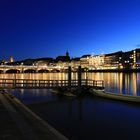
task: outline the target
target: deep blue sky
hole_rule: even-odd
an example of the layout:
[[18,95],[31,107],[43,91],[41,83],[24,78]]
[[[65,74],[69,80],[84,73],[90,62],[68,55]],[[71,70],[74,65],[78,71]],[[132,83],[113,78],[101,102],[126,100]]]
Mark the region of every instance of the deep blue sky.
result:
[[134,49],[140,44],[140,0],[0,0],[0,59],[8,59],[12,55],[17,60],[28,58],[47,57],[55,57],[59,55],[63,55],[68,50],[72,57],[80,56],[84,54],[94,54],[109,53],[122,50],[122,51],[126,51]]

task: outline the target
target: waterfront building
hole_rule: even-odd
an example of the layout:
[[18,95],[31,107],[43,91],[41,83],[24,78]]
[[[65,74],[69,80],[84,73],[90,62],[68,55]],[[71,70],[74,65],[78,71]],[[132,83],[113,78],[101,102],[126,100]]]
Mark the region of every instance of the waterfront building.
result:
[[69,62],[67,61],[59,61],[56,63],[56,67],[57,66],[61,68],[68,67],[69,66]]
[[78,66],[81,66],[82,70],[93,70],[112,69],[140,69],[140,48],[137,48],[137,49],[125,52],[120,51],[112,53],[99,55],[91,55],[89,54],[81,56],[83,57],[78,57],[70,59],[70,57],[68,51],[67,51],[65,55],[59,56],[55,58],[57,59],[49,58],[49,57],[33,59],[27,59],[20,61],[15,61],[14,63],[14,58],[12,57],[10,57],[10,61],[8,62],[4,61],[0,61],[0,65],[4,65],[19,66],[17,65],[24,66],[26,65],[31,66],[44,66],[45,68],[48,66],[54,66],[56,70],[56,66],[60,71],[66,70],[68,66],[71,66],[72,70],[75,71],[77,70]]
[[121,61],[122,68],[127,69],[140,68],[140,49],[134,49],[136,50],[126,51],[128,52],[123,52],[122,56]]
[[85,69],[89,68],[89,59],[91,55],[87,54],[89,55],[83,55],[80,59],[80,64],[82,69],[87,68]]
[[9,62],[12,63],[14,62],[14,60],[13,56],[11,56]]
[[105,63],[104,68],[107,69],[127,69],[140,68],[140,49],[135,49],[135,50],[124,52],[121,51],[109,54],[106,54],[105,57],[104,61]]
[[134,50],[133,51],[134,63],[133,67],[136,68],[140,68],[140,49],[136,49]]
[[5,65],[7,62],[5,60],[1,60],[0,63],[0,65]]
[[[23,64],[26,65],[34,65],[35,64],[35,60],[33,59],[28,59],[24,60]],[[17,62],[17,64],[18,64],[18,63]]]
[[66,55],[62,56],[60,56],[56,57],[56,62],[60,61],[65,62],[69,62],[70,61],[70,57],[68,52],[66,52]]
[[61,68],[68,67],[70,63],[70,57],[68,52],[67,50],[66,55],[62,56],[60,56],[56,57],[55,62],[56,62],[56,66],[61,67]]
[[69,52],[67,50],[66,55],[67,56],[69,57]]
[[123,57],[122,59],[123,53],[122,51],[118,51],[118,52],[107,54],[105,54],[104,61],[104,69],[115,69],[122,68],[122,63]]
[[53,58],[45,57],[47,58],[40,58],[35,60],[34,65],[41,66],[48,66],[52,64],[53,62],[54,64],[54,62]]
[[44,61],[39,61],[35,62],[35,65],[38,66],[48,66],[50,64],[48,62]]
[[133,51],[126,51],[128,52],[124,52],[122,56],[122,62],[121,62],[124,69],[129,69],[133,68],[134,64],[134,56]]
[[72,58],[71,61],[70,65],[73,71],[76,71],[79,65],[80,66],[81,65],[80,58],[78,57],[74,58]]
[[99,69],[103,69],[104,63],[104,55],[91,55],[88,60],[89,62],[89,70]]

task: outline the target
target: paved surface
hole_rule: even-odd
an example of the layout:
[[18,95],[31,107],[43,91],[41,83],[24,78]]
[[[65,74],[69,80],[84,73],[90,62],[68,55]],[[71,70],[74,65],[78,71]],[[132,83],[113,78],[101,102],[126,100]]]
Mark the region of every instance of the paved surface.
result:
[[21,136],[21,134],[18,128],[14,122],[6,109],[2,103],[0,99],[0,140],[23,140]]
[[8,94],[0,91],[0,140],[69,140],[46,122],[39,117],[30,110],[23,104],[17,99],[12,97]]

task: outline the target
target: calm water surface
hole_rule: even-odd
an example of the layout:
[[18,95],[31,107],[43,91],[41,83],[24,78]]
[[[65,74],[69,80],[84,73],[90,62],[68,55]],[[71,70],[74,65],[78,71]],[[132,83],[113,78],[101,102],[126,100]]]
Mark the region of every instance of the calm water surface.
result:
[[[18,89],[14,90],[9,90],[21,100],[35,112],[45,120],[48,122],[62,133],[72,140],[101,140],[105,139],[112,140],[135,140],[139,139],[140,129],[140,105],[134,105],[121,102],[98,98],[93,96],[87,95],[83,97],[71,99],[67,98],[61,98],[54,94],[52,94],[51,90],[45,89]],[[140,73],[97,73],[88,73],[87,76],[84,72],[82,76],[83,78],[87,77],[90,79],[103,80],[105,81],[106,91],[114,92],[118,94],[129,94],[135,96],[140,96]],[[41,77],[47,79],[56,79],[66,79],[68,75],[60,73],[58,74],[54,74],[50,75],[44,74],[31,74],[19,75],[21,74],[13,75],[5,75],[8,76],[14,76],[17,78],[29,78],[40,79]],[[75,73],[72,76],[74,80],[78,77]]]
[[[89,78],[87,79],[98,80],[104,80],[105,84],[105,90],[111,92],[113,92],[119,94],[127,94],[135,96],[140,96],[140,73],[91,73],[85,74],[87,73],[82,73],[82,78],[84,79]],[[0,78],[9,78],[26,79],[38,79],[55,80],[66,80],[67,78],[67,74],[65,73],[48,73],[36,74],[38,73],[32,74],[34,73],[30,74],[26,73],[24,74],[0,74]],[[77,79],[77,75],[76,73],[72,73],[72,79]]]

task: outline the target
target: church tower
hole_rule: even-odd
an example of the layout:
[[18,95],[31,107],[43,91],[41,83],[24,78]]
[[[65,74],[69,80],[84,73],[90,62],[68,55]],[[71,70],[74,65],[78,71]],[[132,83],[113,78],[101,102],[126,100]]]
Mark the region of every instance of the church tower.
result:
[[69,56],[69,52],[67,50],[66,55],[67,56]]
[[9,62],[11,63],[14,62],[14,59],[11,55],[10,60]]

